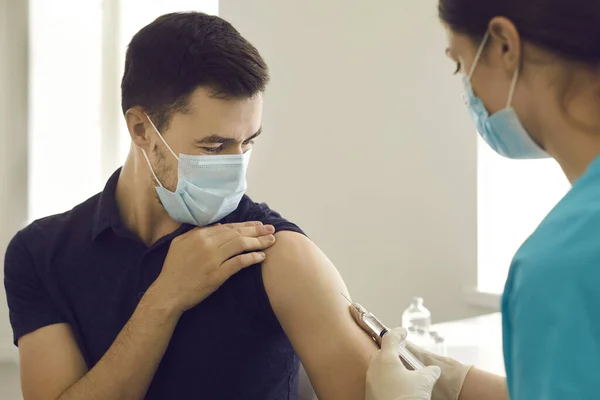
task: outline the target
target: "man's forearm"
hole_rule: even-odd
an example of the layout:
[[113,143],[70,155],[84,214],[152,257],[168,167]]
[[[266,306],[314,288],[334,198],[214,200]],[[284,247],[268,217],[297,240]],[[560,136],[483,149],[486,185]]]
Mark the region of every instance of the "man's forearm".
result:
[[459,400],[478,400],[482,399],[491,400],[508,400],[509,398],[506,383],[506,379],[500,376],[483,371],[472,367],[467,374],[460,393]]
[[83,377],[60,396],[58,400],[101,400],[140,399],[144,397],[166,349],[181,314],[174,308],[159,299],[156,288],[151,287],[143,297],[131,318],[119,334],[110,348],[97,364]]

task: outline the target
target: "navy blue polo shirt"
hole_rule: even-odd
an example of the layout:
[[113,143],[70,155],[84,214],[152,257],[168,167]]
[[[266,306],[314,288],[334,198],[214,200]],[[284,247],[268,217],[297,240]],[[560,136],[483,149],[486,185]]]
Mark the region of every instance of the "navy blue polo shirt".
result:
[[[106,352],[131,316],[143,294],[158,276],[173,238],[193,228],[187,224],[148,247],[127,230],[120,218],[115,196],[120,169],[109,180],[104,191],[65,213],[38,220],[16,234],[9,245],[5,256],[5,283],[15,344],[20,337],[45,326],[58,323],[69,323],[88,366],[92,368]],[[270,305],[263,283],[260,264],[245,269],[232,277],[218,290],[198,305],[182,315],[147,394],[147,399],[237,399],[276,400],[297,398],[298,360]],[[236,211],[220,222],[227,223],[258,220],[275,226],[276,231],[286,230],[302,233],[300,229],[264,204],[257,204],[245,196]]]

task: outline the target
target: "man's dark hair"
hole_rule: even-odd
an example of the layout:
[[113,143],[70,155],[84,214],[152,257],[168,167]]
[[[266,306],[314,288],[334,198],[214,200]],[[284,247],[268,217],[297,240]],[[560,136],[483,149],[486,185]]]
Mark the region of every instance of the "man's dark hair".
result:
[[196,12],[164,14],[139,31],[132,39],[127,49],[124,74],[121,85],[123,113],[135,106],[140,106],[153,120],[158,129],[162,131],[167,128],[173,112],[186,112],[190,95],[199,87],[207,88],[215,98],[234,99],[249,98],[264,91],[269,79],[267,66],[257,50],[228,22],[218,17]]

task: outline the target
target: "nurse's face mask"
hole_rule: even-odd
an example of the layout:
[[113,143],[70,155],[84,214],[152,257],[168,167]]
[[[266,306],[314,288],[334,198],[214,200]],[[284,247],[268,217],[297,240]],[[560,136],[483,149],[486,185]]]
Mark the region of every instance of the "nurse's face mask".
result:
[[142,148],[142,151],[152,174],[158,185],[155,189],[163,206],[172,219],[179,222],[200,226],[204,226],[212,224],[227,216],[237,208],[247,188],[246,173],[251,154],[251,149],[242,154],[220,155],[194,155],[176,154],[171,148],[148,116],[146,115],[154,130],[164,145],[178,162],[178,180],[176,188],[173,192],[165,188],[158,178],[146,153]]
[[483,103],[474,93],[471,83],[471,79],[487,42],[489,38],[489,31],[480,45],[468,76],[464,76],[465,99],[470,115],[474,122],[480,135],[493,150],[502,156],[513,159],[538,159],[551,157],[536,144],[521,123],[515,111],[511,105],[520,70],[516,68],[511,84],[506,107],[500,111],[490,116]]

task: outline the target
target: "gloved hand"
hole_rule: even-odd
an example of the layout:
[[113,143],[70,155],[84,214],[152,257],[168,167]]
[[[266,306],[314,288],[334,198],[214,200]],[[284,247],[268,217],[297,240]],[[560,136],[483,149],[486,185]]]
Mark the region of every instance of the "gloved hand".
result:
[[415,371],[408,370],[399,358],[398,349],[406,337],[406,329],[397,328],[383,336],[381,350],[373,356],[367,373],[366,394],[366,400],[430,400],[433,387],[440,375],[440,368],[433,366]]
[[433,400],[457,400],[460,394],[467,374],[471,367],[463,364],[450,358],[441,356],[427,351],[407,341],[406,348],[422,362],[425,366],[438,366],[441,370],[441,375],[434,388],[431,398]]

